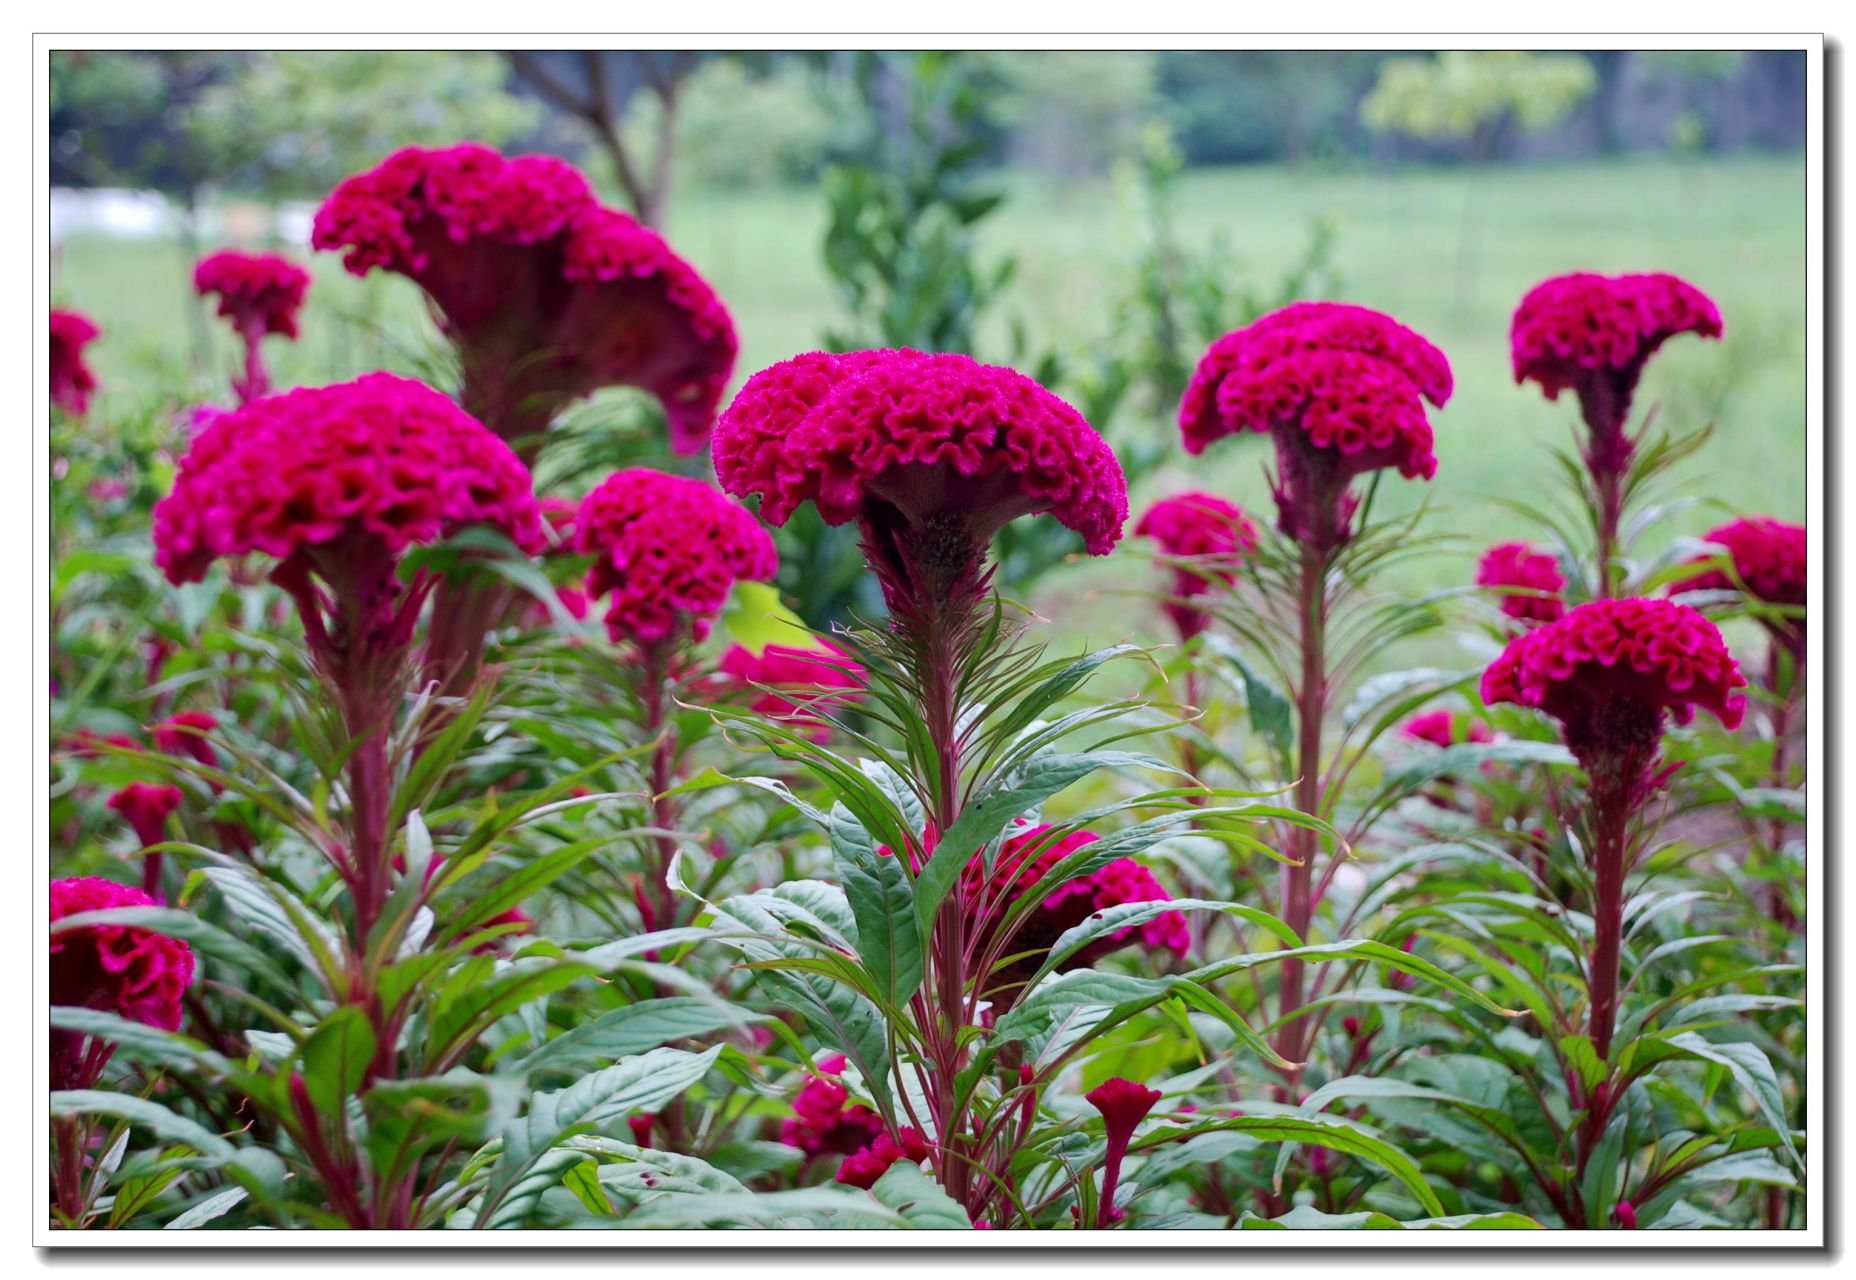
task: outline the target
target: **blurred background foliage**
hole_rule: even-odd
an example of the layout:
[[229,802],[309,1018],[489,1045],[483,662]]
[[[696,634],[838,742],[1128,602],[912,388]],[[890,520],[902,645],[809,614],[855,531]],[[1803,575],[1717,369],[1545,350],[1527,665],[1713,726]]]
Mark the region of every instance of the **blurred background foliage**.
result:
[[[159,414],[215,395],[233,353],[188,286],[192,261],[224,242],[284,249],[317,273],[302,341],[272,354],[282,384],[323,382],[382,366],[441,380],[439,343],[416,289],[396,277],[353,278],[307,247],[309,214],[334,183],[400,145],[476,139],[511,150],[554,150],[584,167],[608,199],[658,225],[723,294],[742,334],[738,380],[799,350],[891,344],[960,351],[1022,368],[1056,387],[1115,442],[1140,503],[1162,492],[1201,486],[1267,508],[1260,452],[1235,445],[1191,461],[1179,454],[1172,406],[1206,342],[1294,297],[1341,297],[1388,310],[1441,343],[1458,371],[1458,395],[1436,419],[1441,472],[1433,485],[1388,485],[1380,498],[1391,515],[1424,501],[1487,508],[1539,442],[1564,438],[1572,412],[1515,390],[1507,372],[1506,319],[1524,290],[1563,270],[1675,270],[1709,290],[1729,318],[1723,345],[1676,344],[1651,372],[1645,401],[1681,424],[1717,426],[1697,465],[1696,488],[1789,518],[1803,517],[1805,80],[1800,55],[1768,52],[1240,51],[1114,52],[63,52],[52,55],[53,300],[92,312],[107,332],[93,352],[108,413]],[[1093,595],[1115,572],[1098,564],[1065,571],[1061,593],[1039,582],[1076,549],[1066,530],[1022,521],[999,549],[1006,585],[1091,633],[1120,633],[1122,603]],[[813,624],[874,607],[849,538],[802,519],[783,533],[784,589]],[[623,393],[598,397],[571,417],[581,463],[543,481],[572,490],[628,459],[658,463],[650,407]],[[1464,580],[1468,563],[1440,556],[1412,569],[1438,586]],[[1700,508],[1670,522],[1670,536],[1700,532],[1720,514]],[[1494,514],[1475,541],[1523,534]]]

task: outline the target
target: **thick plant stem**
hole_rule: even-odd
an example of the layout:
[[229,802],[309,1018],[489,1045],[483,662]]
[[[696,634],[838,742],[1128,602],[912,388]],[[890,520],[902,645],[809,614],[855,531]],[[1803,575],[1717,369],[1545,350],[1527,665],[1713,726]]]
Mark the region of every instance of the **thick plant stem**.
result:
[[1621,797],[1596,796],[1593,906],[1594,943],[1588,982],[1588,1035],[1598,1055],[1607,1060],[1615,1028],[1619,987],[1628,837],[1628,815]]
[[386,717],[372,704],[379,699],[357,698],[350,705],[346,719],[353,744],[348,764],[348,782],[351,806],[350,854],[354,885],[358,949],[365,953],[367,941],[384,908],[389,886],[386,826],[391,785]]
[[1616,593],[1616,583],[1613,570],[1614,563],[1619,547],[1619,531],[1622,515],[1622,478],[1618,472],[1604,469],[1596,478],[1599,501],[1597,541],[1598,598],[1609,598]]
[[264,322],[259,318],[242,325],[240,332],[245,351],[243,376],[233,379],[233,387],[242,405],[270,395],[270,378],[263,358],[261,345],[265,332]]
[[83,1191],[84,1149],[87,1144],[87,1130],[82,1120],[71,1115],[53,1119],[52,1131],[58,1149],[54,1172],[54,1192],[60,1213],[75,1226],[84,1212]]
[[[670,697],[670,653],[658,645],[646,650],[643,665],[644,694],[647,734],[657,739],[650,765],[652,826],[661,832],[669,830],[676,819],[672,800],[666,794],[674,783],[676,753],[675,730],[668,720]],[[645,922],[648,929],[673,928],[679,902],[667,883],[670,864],[677,850],[676,840],[665,833],[653,838],[656,857],[647,898],[650,918]]]
[[[1322,724],[1326,707],[1325,627],[1328,551],[1304,543],[1301,550],[1301,572],[1298,607],[1301,672],[1298,694],[1299,741],[1296,807],[1307,816],[1319,816],[1322,796]],[[1280,878],[1280,911],[1285,922],[1305,942],[1314,912],[1313,874],[1320,844],[1316,831],[1299,825],[1291,830],[1291,848],[1297,861],[1282,867]],[[1288,1019],[1279,1030],[1276,1051],[1289,1063],[1303,1062],[1307,1035],[1302,1019],[1291,1017],[1304,1006],[1306,969],[1298,958],[1283,963],[1278,1016]],[[1289,1074],[1291,1087],[1299,1077],[1299,1067]]]

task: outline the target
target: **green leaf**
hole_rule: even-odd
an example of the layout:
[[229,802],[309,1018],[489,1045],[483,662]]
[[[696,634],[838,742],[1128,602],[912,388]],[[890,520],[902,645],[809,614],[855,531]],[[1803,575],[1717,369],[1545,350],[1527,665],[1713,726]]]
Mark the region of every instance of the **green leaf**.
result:
[[761,1018],[716,999],[676,996],[649,1000],[612,1010],[573,1027],[539,1047],[507,1069],[515,1074],[530,1074],[540,1070],[570,1071],[598,1059],[618,1059],[641,1053],[670,1041],[702,1035],[720,1029],[744,1026]]
[[1751,1042],[1711,1043],[1692,1031],[1662,1038],[1666,1044],[1693,1057],[1722,1066],[1753,1099],[1765,1120],[1779,1136],[1786,1153],[1802,1172],[1804,1166],[1792,1140],[1782,1092],[1772,1064],[1763,1051]]
[[1207,632],[1204,638],[1207,645],[1225,659],[1237,673],[1243,690],[1251,724],[1272,747],[1279,757],[1286,758],[1295,744],[1295,711],[1292,703],[1280,690],[1257,674],[1234,643],[1217,632]]
[[731,639],[758,657],[771,644],[802,648],[822,648],[802,620],[781,602],[777,588],[771,584],[744,580],[736,582],[720,620],[722,628]]
[[[1411,1158],[1384,1140],[1337,1119],[1315,1119],[1287,1116],[1254,1116],[1228,1119],[1183,1130],[1184,1135],[1223,1131],[1237,1132],[1268,1140],[1318,1146],[1368,1160],[1380,1166],[1402,1183],[1430,1215],[1444,1217],[1444,1207]],[[1131,1143],[1131,1152],[1180,1139],[1182,1131],[1168,1130]]]
[[301,1052],[304,1083],[312,1103],[325,1115],[341,1114],[347,1099],[360,1089],[377,1050],[376,1037],[364,1012],[353,1006],[343,1006],[322,1020],[305,1041]]
[[218,1075],[229,1073],[233,1067],[223,1056],[190,1038],[99,1010],[66,1006],[52,1006],[49,1017],[51,1027],[95,1037],[115,1044],[117,1053],[130,1060],[181,1071],[202,1071]]
[[900,857],[880,855],[869,834],[841,804],[832,810],[830,836],[839,876],[856,924],[858,957],[871,980],[873,992],[884,1006],[901,1008],[918,989],[923,977],[922,943],[910,883]]
[[247,1198],[248,1193],[244,1187],[230,1187],[222,1190],[199,1202],[164,1225],[164,1230],[190,1230],[222,1216]]
[[916,1164],[903,1159],[890,1167],[869,1190],[878,1202],[900,1214],[907,1224],[918,1229],[941,1230],[971,1230],[971,1224],[964,1209],[937,1184],[928,1178]]
[[50,1113],[53,1117],[91,1115],[113,1116],[138,1126],[166,1141],[182,1143],[201,1153],[215,1163],[231,1162],[236,1153],[232,1145],[217,1134],[151,1100],[104,1090],[63,1090],[49,1094]]

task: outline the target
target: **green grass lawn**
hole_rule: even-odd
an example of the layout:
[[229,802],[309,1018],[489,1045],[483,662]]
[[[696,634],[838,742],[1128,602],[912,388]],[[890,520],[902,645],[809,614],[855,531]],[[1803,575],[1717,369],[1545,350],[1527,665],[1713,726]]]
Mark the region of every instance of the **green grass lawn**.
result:
[[[1803,519],[1806,478],[1805,160],[1793,156],[1681,161],[1650,159],[1485,170],[1326,171],[1264,167],[1195,172],[1183,179],[1177,222],[1188,244],[1225,236],[1258,282],[1272,281],[1299,254],[1315,218],[1335,219],[1342,297],[1390,312],[1439,343],[1455,366],[1457,395],[1435,419],[1440,472],[1431,486],[1392,481],[1382,490],[1392,511],[1429,496],[1444,512],[1439,522],[1482,543],[1529,530],[1490,495],[1527,496],[1549,478],[1539,448],[1569,439],[1574,409],[1512,385],[1507,356],[1507,319],[1523,292],[1543,276],[1570,270],[1668,270],[1689,278],[1717,299],[1727,322],[1724,342],[1676,339],[1650,369],[1640,401],[1677,427],[1716,423],[1714,439],[1680,472],[1685,492],[1736,507]],[[709,277],[733,310],[743,342],[741,376],[818,342],[825,326],[842,318],[819,261],[823,205],[814,191],[690,193],[673,210],[671,241]],[[1109,182],[1059,183],[1022,179],[983,235],[985,254],[1019,256],[1019,276],[987,332],[996,358],[1012,321],[1027,327],[1033,349],[1072,349],[1100,336],[1133,253],[1130,219]],[[92,312],[107,330],[95,357],[108,409],[173,381],[191,362],[187,265],[173,244],[74,238],[64,245],[55,268],[54,299]],[[272,345],[281,382],[325,381],[384,365],[401,367],[433,338],[416,290],[399,278],[348,278],[333,255],[320,254],[302,343]],[[1258,450],[1229,443],[1201,461],[1179,456],[1148,488],[1219,487],[1250,507],[1268,508]],[[1671,519],[1667,533],[1698,533],[1719,519],[1718,508]],[[1435,582],[1462,581],[1466,560],[1437,563]],[[1073,591],[1061,605],[1095,615]],[[1175,439],[1171,420],[1154,420],[1150,429]],[[215,360],[230,362],[230,341],[219,341]],[[224,386],[215,369],[196,385]],[[1108,581],[1095,569],[1080,584]]]

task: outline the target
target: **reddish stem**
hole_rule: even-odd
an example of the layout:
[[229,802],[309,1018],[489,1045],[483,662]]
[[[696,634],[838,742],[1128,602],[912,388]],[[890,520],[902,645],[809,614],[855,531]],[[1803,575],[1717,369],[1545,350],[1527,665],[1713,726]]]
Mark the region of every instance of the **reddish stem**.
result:
[[[1326,703],[1325,634],[1326,614],[1326,572],[1329,552],[1303,544],[1299,598],[1301,674],[1298,696],[1299,739],[1296,808],[1312,817],[1319,817],[1322,797],[1321,757],[1323,721]],[[1280,875],[1281,909],[1285,922],[1305,943],[1316,904],[1312,878],[1319,849],[1318,832],[1299,826],[1290,829],[1290,845],[1297,861],[1283,866]],[[1276,1051],[1291,1064],[1305,1061],[1306,1029],[1301,1018],[1293,1017],[1305,1004],[1306,967],[1298,957],[1283,962],[1278,1016],[1287,1019],[1279,1030]],[[1292,1090],[1301,1073],[1299,1067],[1288,1071],[1287,1082]]]

